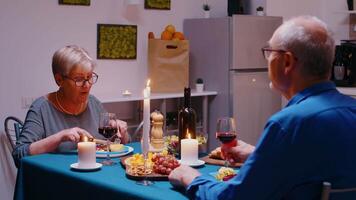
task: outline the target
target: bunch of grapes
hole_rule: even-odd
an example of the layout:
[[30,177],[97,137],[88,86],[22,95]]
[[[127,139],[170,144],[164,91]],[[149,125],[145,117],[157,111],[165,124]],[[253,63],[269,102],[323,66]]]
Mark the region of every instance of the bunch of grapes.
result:
[[169,154],[171,154],[177,156],[178,154],[178,148],[179,140],[178,136],[174,135],[170,136],[166,136],[165,139],[165,146]]
[[157,154],[152,157],[152,162],[154,162],[153,169],[154,172],[159,174],[168,175],[169,175],[172,170],[176,168],[180,165],[173,155],[167,155]]

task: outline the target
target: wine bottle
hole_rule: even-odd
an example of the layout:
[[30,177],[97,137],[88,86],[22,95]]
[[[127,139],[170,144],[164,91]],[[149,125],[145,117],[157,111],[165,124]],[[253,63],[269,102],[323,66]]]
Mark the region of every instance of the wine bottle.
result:
[[184,105],[180,110],[178,114],[178,119],[179,139],[179,154],[180,156],[181,145],[180,141],[183,139],[188,138],[195,139],[196,137],[196,114],[193,108],[191,108],[191,101],[190,96],[191,98],[191,93],[190,88],[184,88]]

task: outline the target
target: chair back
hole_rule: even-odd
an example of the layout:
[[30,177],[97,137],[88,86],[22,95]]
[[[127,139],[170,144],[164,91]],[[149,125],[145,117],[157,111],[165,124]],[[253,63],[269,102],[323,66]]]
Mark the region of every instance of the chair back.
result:
[[13,116],[10,116],[6,118],[4,122],[5,133],[11,146],[11,152],[15,148],[16,142],[19,137],[21,131],[23,126],[23,122],[19,119]]
[[[332,189],[331,183],[327,182],[323,182],[321,197],[321,200],[329,200],[331,194],[336,194],[336,193],[340,194],[351,193],[355,194],[356,197],[356,187],[348,188]],[[346,199],[350,199],[350,198],[346,198]],[[356,199],[354,198],[352,198],[352,199]]]

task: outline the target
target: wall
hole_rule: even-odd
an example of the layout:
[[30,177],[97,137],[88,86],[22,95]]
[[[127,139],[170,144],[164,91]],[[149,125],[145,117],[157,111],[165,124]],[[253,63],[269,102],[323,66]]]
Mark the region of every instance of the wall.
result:
[[[100,76],[98,83],[92,88],[92,93],[101,96],[100,94],[121,93],[125,88],[135,93],[140,92],[144,85],[146,78],[147,33],[152,30],[158,38],[164,26],[170,23],[174,24],[178,30],[182,30],[182,22],[184,18],[203,17],[201,5],[205,0],[172,0],[171,11],[145,10],[142,3],[138,6],[128,6],[124,4],[124,0],[92,0],[91,6],[60,6],[56,0],[49,1],[45,0],[28,1],[22,0],[1,0],[0,15],[0,24],[2,28],[0,40],[0,58],[1,62],[0,69],[0,121],[4,120],[5,116],[14,115],[24,119],[27,108],[22,108],[22,98],[26,97],[28,101],[32,99],[57,89],[51,74],[51,58],[55,50],[67,44],[77,44],[87,49],[92,56],[96,57],[96,23],[133,24],[138,25],[138,47],[136,60],[97,60],[98,66],[96,70]],[[334,32],[337,40],[348,38],[348,15],[336,12],[348,9],[345,1],[321,0],[310,1],[306,0],[295,1],[291,0],[254,0],[251,4],[266,4],[266,11],[268,15],[277,15],[282,16],[286,19],[292,16],[303,14],[316,15],[328,23]],[[219,0],[208,0],[212,6],[211,17],[219,17],[226,16],[227,1]],[[3,124],[0,122],[0,130],[3,130]]]
[[[92,88],[92,93],[97,96],[117,93],[121,94],[123,90],[127,89],[134,93],[142,91],[146,78],[147,66],[146,62],[147,48],[147,33],[153,31],[157,37],[167,24],[174,24],[178,30],[182,31],[183,18],[196,18],[204,16],[201,6],[204,0],[171,0],[171,11],[147,10],[143,9],[143,0],[140,0],[141,4],[137,6],[129,6],[124,4],[124,0],[91,0],[91,6],[68,6],[58,5],[58,0],[38,0],[34,1],[24,0],[1,0],[0,13],[0,62],[0,136],[4,136],[2,133],[4,129],[3,122],[6,116],[11,115],[24,119],[28,108],[22,108],[23,98],[30,104],[31,100],[47,93],[57,90],[51,71],[51,59],[54,51],[68,44],[76,44],[85,48],[93,58],[96,58],[96,33],[97,23],[129,24],[138,24],[137,60],[97,60],[98,66],[96,70],[100,77],[98,83]],[[4,150],[0,149],[1,160],[0,165],[0,174],[1,180],[0,189],[1,199],[12,199],[15,182],[16,170],[11,162],[10,154]],[[209,0],[211,7],[211,17],[222,17],[227,15],[227,1],[217,0]],[[2,145],[7,142],[0,138],[0,146],[6,148]],[[112,104],[107,107],[113,108]]]
[[[98,66],[96,70],[100,77],[98,82],[92,89],[92,94],[112,94],[117,93],[121,94],[123,90],[128,89],[134,93],[142,91],[146,79],[147,65],[146,61],[147,57],[147,32],[153,31],[157,38],[167,24],[174,24],[178,30],[182,31],[182,23],[184,18],[197,18],[203,16],[202,5],[205,0],[171,0],[171,10],[167,11],[153,10],[147,10],[143,8],[143,0],[140,0],[141,4],[137,6],[126,5],[123,0],[91,0],[91,6],[68,6],[58,5],[58,0],[38,0],[34,1],[20,0],[1,0],[0,17],[1,36],[0,41],[0,58],[1,62],[0,83],[0,121],[2,122],[7,115],[14,115],[24,119],[27,109],[22,107],[22,98],[25,97],[27,101],[57,89],[51,71],[51,59],[54,52],[65,45],[76,44],[87,49],[92,57],[96,59],[96,23],[131,24],[138,24],[137,60],[97,60]],[[227,1],[217,0],[209,0],[211,7],[211,17],[222,17],[227,15]],[[1,122],[0,130],[4,130]]]
[[[266,0],[266,14],[273,16],[283,16],[284,21],[285,20],[298,15],[313,15],[318,17],[322,20],[327,24],[334,34],[335,41],[338,45],[342,39],[349,39],[349,15],[341,12],[347,10],[347,5],[346,1],[322,0],[312,0],[314,1],[306,0],[301,0],[297,1],[291,0]],[[282,97],[282,108],[287,104],[287,100]],[[294,8],[292,9],[285,9],[287,8]]]
[[[201,5],[205,0],[172,0],[171,11],[144,10],[142,3],[138,6],[126,6],[123,0],[92,0],[90,7],[82,6],[61,6],[54,0],[50,1],[46,0],[27,1],[23,0],[1,0],[0,15],[0,24],[2,28],[0,40],[0,58],[1,62],[0,83],[0,121],[4,120],[5,116],[14,115],[24,119],[27,108],[22,108],[22,97],[32,99],[57,89],[51,74],[51,58],[55,50],[67,44],[77,44],[87,49],[92,56],[96,58],[96,23],[138,24],[138,47],[136,60],[97,60],[98,66],[97,71],[100,76],[98,83],[92,89],[93,94],[108,93],[120,93],[126,89],[137,93],[143,88],[147,69],[146,58],[147,44],[146,40],[148,31],[153,31],[157,37],[166,24],[172,23],[181,31],[183,18],[203,17]],[[334,32],[337,40],[348,38],[348,15],[336,12],[348,9],[345,1],[321,0],[310,1],[306,0],[295,1],[291,0],[267,0],[266,11],[268,15],[280,15],[286,19],[292,16],[303,14],[316,15],[328,23]],[[211,17],[219,17],[226,16],[227,1],[219,0],[208,0],[212,6]],[[255,0],[255,2],[263,4],[262,0]],[[3,130],[3,124],[0,122],[0,130]]]
[[341,12],[347,10],[346,0],[339,1],[331,0],[297,0],[299,1],[291,0],[267,0],[266,5],[267,3],[267,14],[270,15],[283,16],[284,20],[297,15],[314,15],[318,17],[329,25],[329,27],[334,33],[335,39],[338,44],[340,39],[349,39],[349,15]]

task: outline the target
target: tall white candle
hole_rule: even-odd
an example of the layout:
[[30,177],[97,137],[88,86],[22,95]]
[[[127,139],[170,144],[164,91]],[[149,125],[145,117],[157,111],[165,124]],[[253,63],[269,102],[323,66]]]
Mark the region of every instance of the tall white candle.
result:
[[80,142],[76,145],[78,145],[78,167],[81,168],[90,168],[95,167],[96,161],[96,144],[93,142]]
[[190,139],[182,139],[181,142],[181,163],[184,164],[192,164],[197,162],[198,160],[198,142],[196,139],[192,139],[188,138]]
[[143,153],[148,153],[149,149],[149,141],[150,123],[150,88],[149,83],[150,85],[150,80],[148,80],[147,83],[146,87],[143,92],[144,97],[143,120],[143,128],[142,145],[142,149]]

